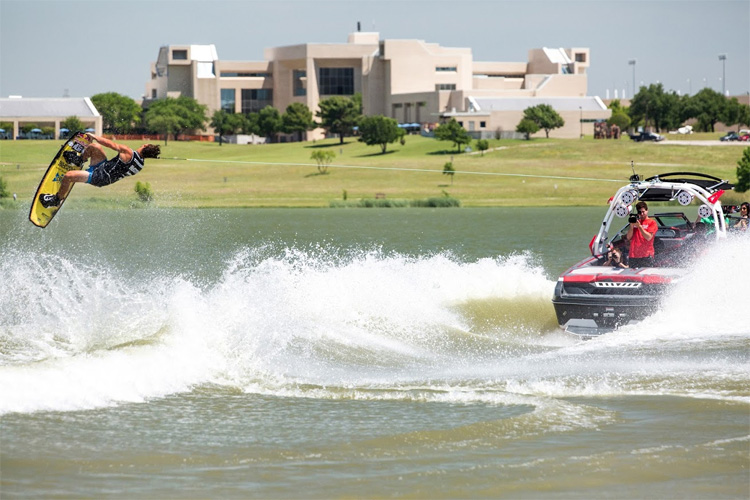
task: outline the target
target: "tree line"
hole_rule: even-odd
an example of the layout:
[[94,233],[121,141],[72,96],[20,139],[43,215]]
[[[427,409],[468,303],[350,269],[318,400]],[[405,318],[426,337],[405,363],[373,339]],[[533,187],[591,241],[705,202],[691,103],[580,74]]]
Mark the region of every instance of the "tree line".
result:
[[[369,145],[378,145],[385,154],[388,144],[404,140],[405,132],[394,119],[383,116],[363,116],[361,94],[355,94],[352,98],[336,96],[321,100],[315,114],[304,103],[291,103],[283,113],[270,105],[254,113],[233,113],[218,109],[209,118],[207,107],[188,97],[169,98],[152,101],[144,108],[129,97],[111,92],[94,95],[91,99],[102,117],[104,131],[117,134],[140,133],[161,134],[166,142],[169,135],[178,136],[205,130],[208,125],[212,127],[222,143],[225,136],[241,133],[262,136],[272,142],[278,139],[279,134],[292,134],[301,141],[305,132],[320,127],[339,138],[340,143],[356,132],[360,140]],[[660,83],[642,87],[626,108],[617,99],[611,103],[612,115],[608,121],[624,130],[639,127],[652,128],[657,132],[676,129],[688,120],[695,119],[695,131],[713,131],[719,122],[729,126],[750,126],[750,107],[711,89],[705,88],[691,96],[681,96],[673,91],[667,92]],[[549,131],[564,126],[563,118],[549,105],[541,104],[526,109],[516,129],[528,137],[542,129],[549,138]],[[468,132],[453,119],[435,128],[435,135],[438,139],[452,142],[459,151],[473,141]],[[71,130],[80,129],[80,122],[73,116],[61,125]]]
[[[177,136],[206,130],[207,126],[211,126],[222,143],[225,136],[241,133],[265,137],[270,141],[276,140],[279,134],[295,134],[300,141],[306,131],[321,127],[342,138],[350,134],[362,113],[361,96],[357,95],[351,98],[334,97],[320,101],[320,110],[316,115],[320,121],[315,121],[311,110],[303,103],[291,103],[283,113],[271,106],[249,113],[235,113],[217,109],[209,118],[207,107],[188,97],[167,98],[152,101],[143,108],[131,98],[114,92],[93,95],[91,101],[101,114],[104,132],[116,134],[149,133],[162,135],[166,143],[170,135]],[[70,117],[61,125],[71,130],[80,129],[80,123],[76,117]]]
[[623,130],[636,127],[652,128],[657,132],[675,130],[691,119],[695,120],[694,130],[700,132],[714,132],[717,123],[722,123],[727,126],[750,126],[750,106],[738,102],[737,98],[727,98],[720,93],[709,88],[705,88],[693,95],[680,95],[673,91],[666,92],[662,83],[642,86],[631,102],[629,107],[623,107],[618,99],[609,104],[613,114],[608,123],[617,125]]

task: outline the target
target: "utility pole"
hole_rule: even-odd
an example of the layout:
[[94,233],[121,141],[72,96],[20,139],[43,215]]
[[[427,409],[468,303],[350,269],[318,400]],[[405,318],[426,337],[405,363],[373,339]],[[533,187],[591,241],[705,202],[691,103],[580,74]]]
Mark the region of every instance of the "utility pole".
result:
[[633,86],[632,95],[631,99],[635,97],[636,91],[635,68],[637,60],[636,59],[632,59],[628,61],[629,65],[633,66],[632,73]]

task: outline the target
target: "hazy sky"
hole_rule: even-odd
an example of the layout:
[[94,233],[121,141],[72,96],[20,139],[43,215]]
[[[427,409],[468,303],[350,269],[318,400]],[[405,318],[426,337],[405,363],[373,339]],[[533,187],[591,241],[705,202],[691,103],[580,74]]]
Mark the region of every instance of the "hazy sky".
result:
[[[474,61],[526,62],[528,49],[543,47],[590,47],[589,95],[614,97],[614,90],[632,95],[633,68],[637,85],[661,82],[666,89],[693,94],[705,86],[722,91],[722,64],[718,54],[726,54],[726,89],[731,96],[750,92],[750,0],[557,0],[372,0],[149,0],[0,0],[0,96],[19,95],[26,97],[82,97],[112,91],[141,99],[160,46],[171,44],[215,44],[220,60],[263,61],[263,48],[308,43],[343,43],[361,21],[362,31],[379,31],[381,39],[420,39],[446,47],[472,48]],[[627,63],[635,58],[635,67]]]

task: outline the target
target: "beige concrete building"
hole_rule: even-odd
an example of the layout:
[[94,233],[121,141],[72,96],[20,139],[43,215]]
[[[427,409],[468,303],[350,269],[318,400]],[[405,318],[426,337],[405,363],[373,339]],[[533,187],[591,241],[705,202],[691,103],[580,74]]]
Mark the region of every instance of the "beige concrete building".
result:
[[[454,117],[477,138],[512,134],[526,107],[543,103],[552,105],[565,120],[566,126],[550,133],[556,137],[576,137],[593,134],[593,121],[609,118],[610,112],[599,98],[587,96],[587,71],[590,65],[590,54],[587,48],[545,48],[529,50],[527,62],[475,62],[470,48],[449,48],[419,40],[381,40],[378,33],[355,32],[349,35],[347,44],[303,44],[265,49],[263,62],[220,61],[214,45],[171,45],[160,48],[157,61],[151,64],[151,79],[146,85],[145,101],[183,95],[191,97],[208,106],[209,114],[218,109],[241,113],[255,112],[267,105],[273,105],[282,113],[291,102],[302,102],[315,112],[320,100],[333,96],[350,96],[357,92],[362,93],[364,114],[391,116],[402,124],[418,124],[421,130],[428,131],[443,120]],[[308,139],[323,137],[320,129],[308,134]]]
[[4,131],[9,138],[16,139],[21,135],[21,129],[22,125],[34,124],[38,127],[47,127],[54,128],[54,138],[61,137],[61,123],[71,116],[75,116],[82,122],[84,126],[93,129],[99,136],[102,132],[102,118],[89,98],[33,98],[11,97],[9,98],[0,98],[0,122],[7,122],[12,123],[12,135],[10,130]]

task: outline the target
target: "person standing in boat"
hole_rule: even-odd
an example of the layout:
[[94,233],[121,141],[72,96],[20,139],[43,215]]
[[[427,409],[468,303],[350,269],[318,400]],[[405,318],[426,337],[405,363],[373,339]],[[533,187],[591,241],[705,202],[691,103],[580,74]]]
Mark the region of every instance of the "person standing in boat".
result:
[[626,237],[630,241],[629,258],[629,264],[630,268],[649,267],[654,266],[654,237],[657,230],[658,226],[655,220],[648,218],[648,207],[645,202],[641,201],[636,204],[636,209],[638,216],[636,221],[630,224]]

